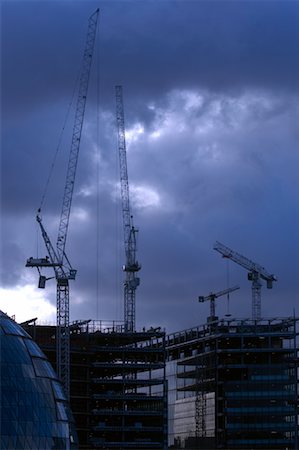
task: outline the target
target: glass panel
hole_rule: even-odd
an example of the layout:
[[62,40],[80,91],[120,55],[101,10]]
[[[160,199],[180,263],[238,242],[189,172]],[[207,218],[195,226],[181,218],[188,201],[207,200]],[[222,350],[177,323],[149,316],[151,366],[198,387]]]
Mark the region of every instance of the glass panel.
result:
[[29,337],[29,336],[19,325],[15,323],[10,319],[1,317],[0,322],[3,329],[6,334],[18,335],[20,336]]
[[41,357],[45,357],[43,353],[35,342],[31,340],[27,339],[25,340],[26,346],[27,348],[30,354],[30,355],[35,356]]
[[57,377],[52,367],[49,362],[43,359],[33,357],[32,359],[35,371],[37,376],[42,377],[55,378],[53,379],[57,378]]
[[56,381],[52,381],[52,384],[55,398],[59,400],[66,400],[66,398],[61,385],[57,382]]
[[1,337],[0,347],[1,371],[0,397],[1,409],[1,420],[0,424],[1,432],[0,448],[6,449],[43,450],[52,448],[56,450],[68,448],[68,426],[70,414],[63,401],[65,398],[54,371],[51,365],[37,346],[26,334],[19,330],[18,325],[7,319],[3,318],[0,313],[1,324],[5,330]]
[[5,339],[5,346],[1,346],[1,360],[2,364],[5,364],[6,369],[6,364],[10,364],[10,363],[14,366],[19,363],[31,363],[29,355],[25,346],[23,338],[15,335],[5,335],[5,337],[2,337],[1,342]]
[[60,420],[67,421],[68,419],[65,406],[64,403],[60,402],[57,402],[57,409],[58,419]]

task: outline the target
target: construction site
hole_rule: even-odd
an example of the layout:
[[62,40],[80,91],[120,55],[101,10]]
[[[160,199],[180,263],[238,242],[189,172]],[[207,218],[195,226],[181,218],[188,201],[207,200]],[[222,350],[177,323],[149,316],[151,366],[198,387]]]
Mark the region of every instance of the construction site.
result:
[[167,336],[167,357],[172,363],[172,373],[168,375],[176,380],[176,388],[169,392],[169,410],[174,411],[169,428],[169,439],[173,448],[212,449],[220,448],[229,449],[298,449],[298,397],[297,393],[298,377],[297,371],[298,357],[298,319],[290,317],[255,320],[223,319]]
[[[264,283],[269,290],[278,279],[263,267],[217,241],[213,250],[245,269],[252,287],[252,318],[217,317],[214,300],[238,290],[239,286],[228,287],[222,291],[198,297],[198,303],[209,302],[210,313],[206,320],[192,328],[169,334],[160,327],[139,328],[136,324],[136,291],[139,285],[141,265],[137,259],[137,229],[134,225],[130,201],[126,149],[123,92],[120,84],[115,87],[116,112],[125,262],[123,266],[123,321],[77,320],[70,323],[70,282],[75,280],[77,272],[71,264],[65,252],[87,94],[99,12],[98,10],[89,18],[69,160],[56,245],[52,243],[42,219],[42,212],[38,210],[36,219],[47,253],[45,257],[29,257],[25,267],[38,269],[38,287],[44,289],[52,277],[56,283],[56,301],[57,321],[55,325],[40,325],[36,318],[20,324],[38,345],[50,361],[60,380],[74,416],[80,450],[97,449],[155,449],[164,450],[173,449],[298,450],[298,353],[299,317],[263,318],[261,312],[261,290]],[[51,271],[51,277],[45,274],[46,270]]]
[[[83,321],[70,324],[70,401],[81,449],[99,448],[106,449],[134,448],[139,449],[167,449],[167,392],[165,346],[165,334],[159,330],[151,330],[133,333],[125,331],[123,323],[114,322],[110,323],[97,321]],[[34,323],[23,324],[25,329],[41,347],[54,367],[56,363],[56,326],[39,326]]]
[[[110,324],[95,321],[77,322],[70,324],[70,403],[75,419],[81,449],[97,448],[182,449],[296,449],[298,432],[298,397],[297,393],[298,377],[298,317],[255,320],[251,319],[216,319],[200,326],[167,335],[159,330],[126,332],[123,324],[115,322]],[[41,347],[55,368],[56,361],[55,326],[40,326],[32,322],[22,325]]]

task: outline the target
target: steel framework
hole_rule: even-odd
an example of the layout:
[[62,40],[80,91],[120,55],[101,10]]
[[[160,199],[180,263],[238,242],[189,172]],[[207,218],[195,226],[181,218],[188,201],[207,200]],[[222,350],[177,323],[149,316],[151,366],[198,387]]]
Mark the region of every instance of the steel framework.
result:
[[136,259],[136,250],[137,244],[136,239],[136,235],[138,231],[133,224],[133,217],[131,214],[129,196],[129,188],[126,151],[125,127],[124,114],[123,97],[122,86],[115,86],[116,102],[116,114],[118,130],[118,145],[119,153],[120,173],[121,191],[124,237],[126,264],[122,267],[126,274],[124,284],[124,318],[126,331],[135,331],[135,306],[136,290],[141,280],[135,275],[141,268]]
[[69,223],[74,186],[80,145],[86,102],[92,59],[94,48],[99,12],[98,8],[90,17],[88,23],[88,29],[80,76],[78,97],[76,107],[74,123],[65,185],[56,248],[55,250],[47,233],[42,223],[41,215],[39,210],[36,218],[41,230],[42,236],[49,255],[45,258],[39,259],[28,258],[26,265],[28,267],[37,267],[40,274],[39,287],[44,288],[47,278],[41,275],[40,269],[44,267],[53,267],[57,285],[56,291],[57,311],[56,343],[57,349],[57,373],[64,387],[66,395],[69,399],[70,383],[70,342],[69,319],[69,280],[74,280],[76,276],[76,270],[72,268],[68,259],[65,253],[65,248]]
[[249,259],[243,256],[229,248],[217,241],[214,245],[214,249],[223,255],[223,257],[228,258],[235,262],[244,268],[248,270],[248,280],[252,281],[252,318],[255,320],[259,320],[261,317],[261,288],[262,286],[261,279],[265,280],[267,284],[267,288],[272,288],[273,284],[273,281],[277,281],[277,279],[274,275],[267,272],[265,268],[258,264],[253,262]]

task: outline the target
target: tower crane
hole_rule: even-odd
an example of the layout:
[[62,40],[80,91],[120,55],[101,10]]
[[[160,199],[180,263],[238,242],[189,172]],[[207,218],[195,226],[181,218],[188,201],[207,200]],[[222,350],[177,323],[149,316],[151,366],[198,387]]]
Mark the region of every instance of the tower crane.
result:
[[239,286],[235,286],[218,292],[216,293],[212,293],[212,292],[207,296],[200,296],[198,297],[198,301],[201,302],[210,301],[210,320],[213,319],[215,319],[216,316],[215,311],[215,299],[226,294],[228,294],[236,290],[240,289],[240,287]]
[[66,255],[65,250],[76,172],[86,103],[91,66],[96,34],[99,12],[99,8],[89,17],[88,24],[88,28],[80,76],[78,96],[76,106],[69,158],[60,219],[56,248],[54,248],[42,222],[41,211],[39,208],[36,218],[39,225],[48,254],[45,258],[29,258],[26,263],[26,267],[36,267],[39,273],[39,288],[45,288],[46,280],[51,279],[41,275],[41,268],[52,267],[54,270],[54,277],[56,280],[57,306],[56,351],[57,373],[64,387],[66,395],[69,399],[70,381],[70,341],[69,318],[69,280],[75,280],[77,270],[73,269]]
[[129,332],[135,331],[135,305],[136,289],[140,283],[140,279],[136,274],[141,268],[136,258],[136,254],[137,242],[136,235],[138,231],[134,226],[133,219],[130,208],[129,193],[129,188],[126,153],[125,126],[124,115],[123,96],[122,85],[115,86],[116,102],[116,113],[118,133],[118,143],[120,170],[121,193],[122,203],[122,209],[124,236],[124,241],[126,262],[122,269],[125,273],[124,290],[124,314],[125,330]]
[[261,279],[266,280],[268,290],[273,287],[273,281],[278,281],[275,275],[269,273],[265,268],[229,248],[217,241],[214,245],[213,249],[222,254],[223,257],[228,258],[248,270],[248,280],[252,282],[252,318],[255,320],[259,320],[261,317],[261,288],[262,286]]
[[[207,374],[207,368],[211,363],[209,360],[207,363],[208,353],[197,364],[196,368],[198,380],[197,385],[195,400],[195,422],[196,428],[195,433],[196,437],[206,437],[207,433],[206,425],[207,413],[207,391],[204,389],[200,389],[200,386],[208,385],[210,377]],[[218,321],[215,312],[215,302],[216,298],[220,297],[226,294],[228,294],[240,288],[239,286],[235,286],[215,293],[211,292],[208,296],[199,296],[197,301],[201,302],[210,301],[210,315],[206,321],[212,323]]]

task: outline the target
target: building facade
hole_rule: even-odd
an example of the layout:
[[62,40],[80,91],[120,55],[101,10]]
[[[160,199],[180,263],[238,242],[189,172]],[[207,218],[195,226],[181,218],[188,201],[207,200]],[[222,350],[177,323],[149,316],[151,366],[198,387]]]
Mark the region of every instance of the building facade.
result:
[[[209,321],[200,326],[167,335],[157,330],[129,333],[125,333],[122,325],[115,322],[110,327],[94,321],[72,323],[71,331],[71,406],[75,416],[81,449],[94,448],[185,449],[296,449],[298,445],[298,317],[253,320],[230,319]],[[30,331],[55,365],[55,327],[31,326]]]
[[[191,448],[209,449],[213,448],[240,449],[298,449],[298,346],[297,339],[299,318],[274,318],[260,321],[230,319],[211,322],[202,326],[167,336],[167,355],[172,377],[177,379],[176,387],[169,397],[169,445],[173,448]],[[190,420],[192,413],[195,420]]]

